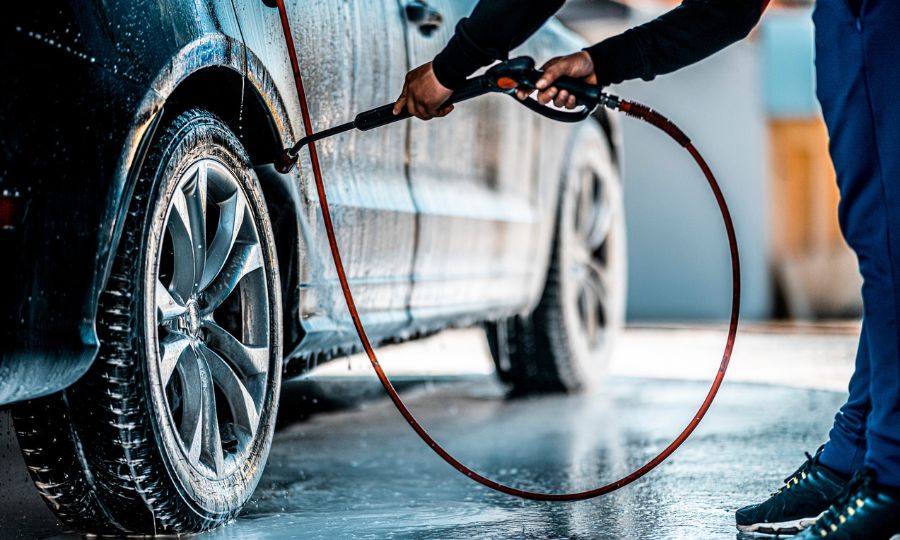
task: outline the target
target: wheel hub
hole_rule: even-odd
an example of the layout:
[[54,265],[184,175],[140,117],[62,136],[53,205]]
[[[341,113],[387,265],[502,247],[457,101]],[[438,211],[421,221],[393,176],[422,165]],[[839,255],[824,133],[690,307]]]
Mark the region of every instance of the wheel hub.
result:
[[175,330],[188,336],[196,340],[202,340],[201,321],[200,311],[196,300],[192,298],[185,303],[184,309],[187,311],[175,319],[174,326]]

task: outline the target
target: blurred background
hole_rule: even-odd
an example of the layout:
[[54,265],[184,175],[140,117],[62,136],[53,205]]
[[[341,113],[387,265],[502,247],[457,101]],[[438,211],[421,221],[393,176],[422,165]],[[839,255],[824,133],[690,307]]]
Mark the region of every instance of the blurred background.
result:
[[[704,61],[679,72],[660,77],[650,85],[640,80],[612,88],[613,92],[639,100],[667,114],[689,134],[717,174],[732,211],[740,241],[743,285],[742,315],[745,320],[790,319],[808,321],[857,318],[861,311],[860,285],[855,257],[841,238],[836,211],[839,198],[827,149],[827,134],[815,96],[813,6],[813,1],[773,1],[751,37]],[[697,321],[720,320],[727,315],[730,281],[726,245],[717,210],[703,180],[683,151],[655,130],[637,121],[621,121],[624,141],[623,170],[629,256],[628,316],[631,322]],[[570,0],[560,16],[564,23],[593,43],[656,16],[679,3],[665,0]]]

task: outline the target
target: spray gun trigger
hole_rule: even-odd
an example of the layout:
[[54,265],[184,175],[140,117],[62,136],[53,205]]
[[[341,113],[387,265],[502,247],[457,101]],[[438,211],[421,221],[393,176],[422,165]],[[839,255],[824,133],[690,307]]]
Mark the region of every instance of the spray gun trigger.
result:
[[519,87],[519,82],[511,78],[507,77],[501,77],[496,80],[496,84],[498,88],[505,90],[513,90]]

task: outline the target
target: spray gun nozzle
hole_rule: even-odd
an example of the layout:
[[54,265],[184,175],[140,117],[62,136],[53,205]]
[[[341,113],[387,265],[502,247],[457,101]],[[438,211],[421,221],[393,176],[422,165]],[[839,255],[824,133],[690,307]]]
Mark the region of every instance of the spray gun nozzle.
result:
[[282,174],[286,174],[292,170],[297,161],[297,153],[293,153],[293,149],[287,149],[274,161],[273,165],[278,172]]

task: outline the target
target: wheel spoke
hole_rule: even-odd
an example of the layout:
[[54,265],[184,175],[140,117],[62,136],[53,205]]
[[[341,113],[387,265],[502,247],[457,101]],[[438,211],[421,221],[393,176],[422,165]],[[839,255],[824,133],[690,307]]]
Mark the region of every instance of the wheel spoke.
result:
[[259,420],[257,408],[252,397],[243,382],[228,362],[208,347],[201,345],[199,350],[206,360],[215,383],[221,388],[231,410],[233,418],[236,424],[244,428],[252,435],[256,432]]
[[173,333],[166,336],[160,341],[159,346],[160,351],[159,355],[160,359],[160,380],[164,389],[168,384],[172,375],[185,353],[186,348],[188,348],[190,341],[186,336],[177,333]]
[[157,280],[155,296],[157,309],[157,325],[178,317],[187,311],[180,301],[176,299],[163,283]]
[[269,348],[265,346],[246,346],[225,329],[210,320],[205,320],[201,323],[207,334],[206,343],[233,364],[245,378],[268,371],[269,353]]
[[217,407],[212,375],[208,364],[204,358],[198,357],[201,378],[203,382],[201,422],[202,426],[202,448],[201,455],[205,462],[218,474],[224,469],[224,458],[217,416]]
[[584,266],[586,273],[584,280],[585,285],[593,294],[600,303],[605,305],[609,294],[607,270],[594,260],[591,260]]
[[242,195],[238,189],[232,196],[219,204],[220,215],[215,236],[209,249],[203,275],[199,286],[201,290],[207,287],[219,274],[225,265],[235,243],[244,218],[245,210],[245,203]]
[[249,273],[262,267],[263,263],[261,250],[259,244],[239,242],[235,244],[221,271],[216,278],[210,284],[203,293],[203,313],[208,314],[218,307],[234,290],[243,277]]
[[613,210],[610,205],[604,204],[599,207],[596,218],[590,230],[587,240],[589,245],[599,247],[607,238],[612,228],[613,220]]
[[197,292],[200,278],[203,274],[206,258],[206,215],[207,193],[207,167],[204,163],[197,167],[193,177],[188,180],[183,189],[185,193],[190,226],[193,252],[194,274],[193,292]]
[[170,289],[184,302],[189,297],[194,289],[196,264],[195,257],[194,242],[191,235],[192,231],[187,199],[182,189],[176,189],[173,198],[167,228],[173,244],[173,276]]
[[595,344],[595,339],[597,331],[597,311],[598,306],[592,292],[588,290],[584,290],[581,294],[581,307],[584,325],[589,345],[592,346]]
[[589,342],[593,346],[597,346],[604,329],[599,326],[609,320],[607,311],[610,290],[607,270],[595,261],[591,261],[586,267],[587,273],[584,279],[584,295],[589,298],[592,307],[586,318]]
[[576,225],[576,230],[581,238],[588,239],[595,222],[595,178],[591,173],[587,172],[583,175],[581,188],[578,194],[577,201],[578,205],[577,210],[578,221]]
[[579,239],[577,239],[571,243],[572,257],[572,263],[580,267],[590,264],[593,259],[593,255],[589,247],[584,242]]
[[[207,391],[204,387],[204,378],[201,373],[200,364],[201,360],[193,353],[183,361],[177,363],[177,369],[181,382],[181,404],[182,408],[181,421],[179,428],[179,434],[187,450],[189,461],[193,464],[198,464],[203,446],[202,419],[204,404],[203,396]],[[211,386],[207,392],[212,392]]]

